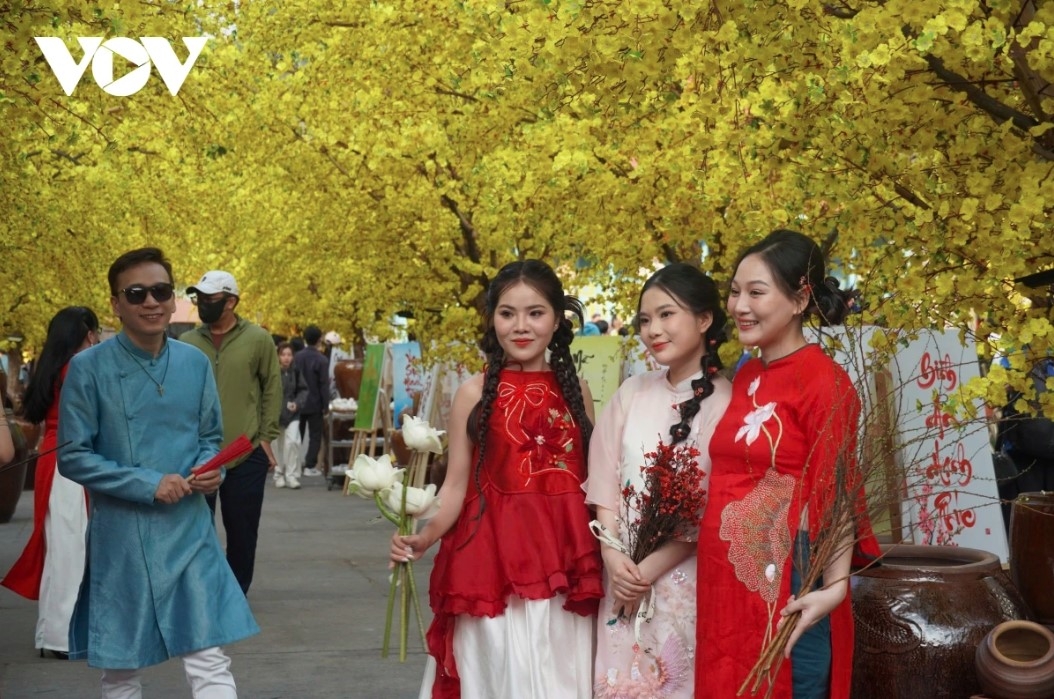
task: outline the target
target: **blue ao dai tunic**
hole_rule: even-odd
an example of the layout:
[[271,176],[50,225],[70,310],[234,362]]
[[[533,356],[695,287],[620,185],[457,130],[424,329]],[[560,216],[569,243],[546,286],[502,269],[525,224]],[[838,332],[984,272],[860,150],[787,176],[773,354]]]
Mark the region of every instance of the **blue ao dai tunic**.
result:
[[[137,669],[208,647],[227,644],[258,633],[259,628],[223,554],[204,495],[195,493],[172,505],[153,501],[162,476],[176,472],[184,476],[218,452],[223,435],[219,400],[209,359],[195,347],[170,339],[156,359],[136,346],[123,334],[74,356],[61,393],[58,471],[89,489],[91,511],[87,540],[87,560],[70,630],[70,658],[87,659],[90,666],[111,669]],[[157,383],[164,383],[163,395],[159,394]]]

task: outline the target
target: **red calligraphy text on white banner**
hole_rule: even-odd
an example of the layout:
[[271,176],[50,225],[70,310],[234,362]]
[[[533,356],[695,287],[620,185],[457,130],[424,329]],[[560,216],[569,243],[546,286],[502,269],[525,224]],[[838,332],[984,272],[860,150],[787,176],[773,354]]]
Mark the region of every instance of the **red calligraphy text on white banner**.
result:
[[968,485],[973,479],[973,466],[970,460],[966,457],[965,450],[961,442],[956,444],[955,456],[940,456],[940,442],[935,440],[930,463],[925,474],[927,481],[937,480],[944,486],[955,485],[961,487]]
[[944,396],[937,396],[934,400],[932,409],[925,419],[925,426],[928,428],[937,428],[940,440],[945,438],[945,429],[951,426],[954,422],[953,416],[945,411],[942,407]]
[[936,384],[939,389],[949,391],[954,389],[958,382],[957,373],[954,368],[950,356],[946,353],[942,359],[933,360],[929,352],[925,352],[922,356],[919,368],[919,378],[916,382],[920,388],[930,388]]
[[1005,561],[1009,555],[1000,508],[996,507],[998,495],[986,430],[974,428],[984,404],[963,389],[980,374],[975,342],[969,337],[963,338],[954,330],[919,332],[919,337],[904,342],[890,366],[894,375],[898,453],[905,467],[902,509],[903,535],[918,544],[964,546],[992,551]]
[[942,529],[950,534],[958,533],[963,529],[973,527],[976,523],[976,513],[971,509],[963,509],[952,508],[953,502],[958,505],[958,491],[945,491],[937,495],[934,499],[935,514]]
[[954,544],[956,536],[977,523],[976,513],[969,507],[959,508],[959,490],[973,481],[973,465],[967,457],[964,445],[957,441],[951,454],[944,442],[947,431],[956,429],[957,421],[943,406],[947,404],[947,396],[958,384],[958,376],[950,357],[947,353],[937,360],[931,352],[924,352],[919,360],[917,386],[923,389],[933,389],[932,409],[925,412],[924,424],[927,430],[936,430],[932,452],[928,461],[919,465],[919,475],[923,477],[923,482],[915,498],[918,508],[918,525],[924,536],[924,543],[942,545]]
[[[962,442],[956,443],[953,455],[941,455],[941,441],[934,440],[932,453],[927,465],[919,464],[919,473],[924,480],[914,499],[918,507],[918,525],[923,537],[922,543],[933,545],[955,545],[955,537],[967,529],[974,527],[977,521],[976,513],[970,508],[958,509],[959,488],[967,486],[973,479],[973,464],[966,455]],[[944,490],[951,486],[956,490]]]

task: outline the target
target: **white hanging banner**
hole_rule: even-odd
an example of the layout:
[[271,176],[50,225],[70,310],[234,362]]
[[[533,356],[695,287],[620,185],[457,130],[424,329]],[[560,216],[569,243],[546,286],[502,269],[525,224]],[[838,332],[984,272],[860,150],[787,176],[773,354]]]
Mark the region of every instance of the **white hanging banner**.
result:
[[[955,416],[955,406],[962,405],[968,400],[962,391],[967,382],[979,376],[978,357],[974,342],[960,343],[958,330],[926,332],[897,353],[894,367],[897,428],[901,459],[905,467],[907,494],[903,507],[908,537],[918,544],[960,546],[990,551],[1006,563],[1008,551],[987,427],[982,416],[962,423]],[[981,401],[974,401],[975,415],[985,416]]]
[[[880,424],[891,424],[896,451],[889,466],[904,476],[900,515],[901,537],[916,544],[961,546],[991,551],[1006,563],[1008,551],[986,422],[981,417],[962,423],[955,418],[953,407],[966,401],[961,388],[979,373],[975,343],[961,344],[957,331],[925,332],[898,351],[891,366],[885,366],[882,353],[871,349],[872,336],[883,329],[873,327],[849,328],[826,328],[810,338],[823,344],[834,359],[848,372],[861,398],[864,418],[875,424],[878,413],[889,415]],[[976,415],[986,415],[980,402],[975,402]],[[876,527],[888,532],[889,522],[875,522]],[[875,378],[887,371],[887,378],[879,384]],[[880,489],[883,498],[891,495]]]

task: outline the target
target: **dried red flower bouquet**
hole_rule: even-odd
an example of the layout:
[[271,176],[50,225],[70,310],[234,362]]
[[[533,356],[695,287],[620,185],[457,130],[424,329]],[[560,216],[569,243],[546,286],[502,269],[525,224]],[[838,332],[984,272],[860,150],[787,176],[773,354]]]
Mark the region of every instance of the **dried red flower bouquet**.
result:
[[641,468],[644,486],[639,492],[630,484],[621,492],[627,508],[625,527],[630,557],[636,564],[668,542],[674,540],[694,540],[707,498],[707,492],[703,485],[705,474],[698,465],[699,449],[689,445],[667,445],[660,440],[657,450],[645,455],[646,463]]

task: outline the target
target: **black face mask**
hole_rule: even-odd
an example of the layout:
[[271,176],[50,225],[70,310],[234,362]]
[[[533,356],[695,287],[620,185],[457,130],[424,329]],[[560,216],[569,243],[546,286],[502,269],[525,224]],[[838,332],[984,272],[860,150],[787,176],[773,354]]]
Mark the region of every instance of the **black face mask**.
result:
[[217,300],[209,302],[205,301],[199,301],[197,305],[198,315],[201,321],[206,324],[211,324],[217,322],[223,313],[227,298],[222,298]]

